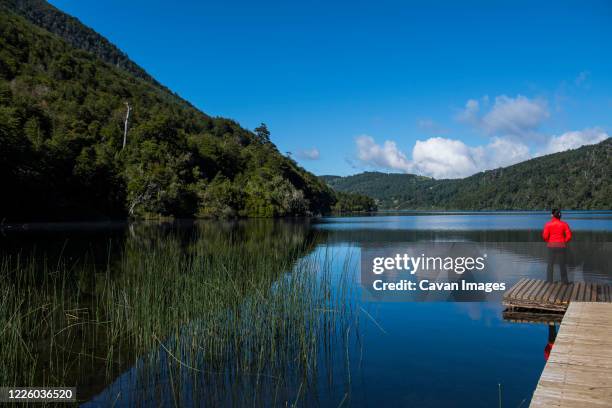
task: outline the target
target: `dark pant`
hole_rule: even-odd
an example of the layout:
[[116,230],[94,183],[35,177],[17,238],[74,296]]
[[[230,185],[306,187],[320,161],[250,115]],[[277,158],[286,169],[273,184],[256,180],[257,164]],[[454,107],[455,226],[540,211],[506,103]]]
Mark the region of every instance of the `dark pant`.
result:
[[547,278],[547,282],[553,282],[554,267],[555,263],[559,264],[561,281],[564,283],[568,283],[568,278],[566,262],[567,254],[567,249],[562,247],[557,248],[548,248],[548,255]]

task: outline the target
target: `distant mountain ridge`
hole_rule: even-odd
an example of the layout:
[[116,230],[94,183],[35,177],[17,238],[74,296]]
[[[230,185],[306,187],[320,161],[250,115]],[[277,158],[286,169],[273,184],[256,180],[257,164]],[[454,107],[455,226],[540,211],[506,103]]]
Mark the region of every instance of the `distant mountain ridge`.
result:
[[536,158],[507,167],[481,172],[462,179],[449,179],[441,180],[410,174],[367,172],[345,177],[329,175],[321,177],[329,186],[338,191],[362,194],[374,198],[381,209],[434,209],[467,210],[538,209],[546,209],[556,206],[567,209],[612,209],[612,138],[598,144]]

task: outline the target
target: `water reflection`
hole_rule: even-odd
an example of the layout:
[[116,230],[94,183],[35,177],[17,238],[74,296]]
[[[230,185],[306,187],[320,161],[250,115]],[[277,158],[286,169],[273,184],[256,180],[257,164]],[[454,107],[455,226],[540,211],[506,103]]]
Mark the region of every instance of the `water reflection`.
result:
[[[498,404],[498,383],[503,383],[505,406],[527,405],[543,366],[542,343],[553,344],[557,316],[539,316],[540,325],[524,316],[502,314],[501,303],[407,302],[403,303],[363,302],[358,280],[342,288],[346,270],[357,271],[360,251],[372,245],[394,246],[400,243],[462,242],[479,243],[513,268],[501,278],[513,282],[524,276],[548,278],[548,252],[539,235],[546,213],[532,212],[521,214],[398,214],[387,217],[328,218],[315,222],[258,220],[218,222],[185,222],[114,224],[99,228],[77,225],[49,228],[30,226],[27,231],[15,229],[0,237],[2,257],[35,258],[33,274],[63,268],[69,273],[62,312],[69,311],[83,324],[85,318],[72,312],[74,305],[88,310],[90,320],[105,322],[89,333],[82,324],[56,335],[70,318],[45,312],[44,316],[58,324],[43,330],[40,326],[23,326],[25,341],[39,337],[32,354],[44,362],[53,358],[67,361],[63,367],[44,367],[34,375],[37,383],[62,371],[62,384],[75,384],[88,406],[129,405],[199,406],[350,405],[487,407]],[[612,237],[612,217],[609,212],[565,214],[576,234],[565,258],[567,280],[611,281],[609,243]],[[49,295],[53,293],[41,279],[20,280],[13,272],[7,275],[7,287]],[[299,269],[316,260],[316,280],[297,278]],[[51,339],[67,351],[50,350]],[[20,363],[29,376],[27,360]],[[18,381],[7,376],[2,381]]]
[[556,338],[557,332],[557,326],[553,323],[552,323],[548,325],[548,336],[547,343],[544,349],[544,359],[547,361],[549,357],[553,347]]
[[[312,309],[321,302],[322,285],[316,286],[309,281],[292,277],[282,280],[282,274],[299,267],[300,260],[312,252],[324,234],[310,229],[307,222],[277,222],[266,220],[210,222],[136,223],[108,230],[69,228],[59,230],[42,228],[33,232],[12,231],[3,237],[2,254],[2,274],[9,296],[4,299],[0,308],[0,321],[18,336],[28,339],[32,344],[14,343],[4,330],[0,340],[3,351],[16,346],[15,353],[0,356],[11,360],[0,371],[0,383],[47,383],[51,381],[77,385],[80,398],[87,399],[104,389],[108,381],[153,349],[157,368],[157,357],[163,358],[161,345],[168,341],[181,351],[175,363],[189,357],[192,363],[200,359],[229,368],[227,360],[235,364],[234,371],[257,370],[256,374],[264,376],[263,362],[249,362],[242,358],[227,358],[237,347],[249,357],[241,341],[249,339],[249,346],[270,347],[282,338],[284,350],[278,344],[259,355],[280,374],[283,361],[274,362],[269,355],[276,346],[274,355],[280,359],[288,353],[307,355],[312,343],[296,344],[295,333],[277,333],[294,326],[303,327],[299,340],[308,341],[325,319],[314,322],[314,317],[303,313],[303,309]],[[35,318],[21,321],[19,326],[8,325],[21,306],[34,311]],[[33,353],[41,361],[28,370],[19,371],[22,365],[32,367],[27,361],[16,360],[23,345],[23,357]],[[207,347],[203,356],[188,348],[186,344]],[[280,295],[288,291],[303,295],[285,299]],[[270,329],[268,324],[285,318],[290,320]],[[190,335],[169,335],[177,330]],[[223,377],[231,372],[223,369]],[[289,390],[297,389],[284,383]]]

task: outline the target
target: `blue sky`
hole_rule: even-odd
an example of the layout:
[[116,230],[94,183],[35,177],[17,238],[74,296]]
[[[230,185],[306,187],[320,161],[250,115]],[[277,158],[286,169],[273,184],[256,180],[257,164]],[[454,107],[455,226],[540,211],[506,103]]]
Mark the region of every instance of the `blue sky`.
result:
[[412,172],[438,177],[458,177],[543,154],[603,140],[612,129],[612,2],[482,2],[330,1],[182,1],[130,1],[54,0],[50,2],[107,37],[153,76],[209,114],[233,118],[250,130],[265,121],[279,150],[291,152],[299,163],[316,174],[351,174],[366,170]]

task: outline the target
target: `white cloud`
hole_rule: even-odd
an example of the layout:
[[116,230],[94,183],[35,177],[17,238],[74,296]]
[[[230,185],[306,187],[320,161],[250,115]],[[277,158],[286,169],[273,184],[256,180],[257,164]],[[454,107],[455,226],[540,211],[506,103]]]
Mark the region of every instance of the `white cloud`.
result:
[[[520,95],[513,97],[499,95],[491,103],[488,96],[478,99],[469,99],[456,118],[478,129],[490,137],[488,143],[477,146],[468,146],[461,140],[439,137],[432,137],[425,140],[417,140],[411,151],[411,157],[407,156],[393,140],[387,140],[381,145],[377,144],[373,138],[366,135],[356,138],[357,154],[360,164],[373,168],[419,174],[439,178],[454,178],[465,177],[477,172],[511,165],[538,156],[562,151],[600,142],[609,137],[607,133],[598,128],[585,129],[581,131],[570,131],[557,136],[547,136],[540,131],[540,127],[550,115],[546,99],[531,98]],[[436,124],[427,118],[418,123],[423,130],[431,129]],[[579,81],[586,81],[589,72],[579,74]]]
[[495,98],[495,102],[493,108],[482,118],[482,122],[488,134],[494,135],[513,136],[524,136],[538,129],[542,122],[549,117],[549,114],[546,102],[542,100],[532,100],[520,95],[515,98],[511,98],[503,95]]
[[528,146],[520,142],[498,137],[494,137],[490,143],[483,149],[486,151],[484,164],[480,170],[492,169],[495,168],[508,166],[531,158],[530,150]]
[[543,150],[538,153],[537,155],[549,154],[577,148],[584,145],[596,144],[608,138],[610,136],[600,128],[591,128],[589,129],[585,129],[581,131],[570,131],[557,136],[551,136]]
[[317,148],[314,148],[310,149],[304,149],[297,152],[297,157],[304,160],[318,160],[320,157],[320,153],[318,149]]
[[[457,119],[461,121],[475,125],[477,125],[479,121],[479,117],[478,116],[480,108],[480,105],[478,101],[474,99],[469,99],[466,103],[465,108],[457,115]],[[487,99],[488,102],[488,96]]]
[[607,133],[599,129],[595,128],[582,131],[567,132],[559,136],[553,136],[548,139],[544,149],[534,154],[527,145],[514,139],[494,136],[488,144],[472,147],[459,140],[439,137],[435,137],[424,140],[417,140],[412,150],[412,155],[410,159],[398,147],[394,141],[385,141],[383,145],[378,145],[372,137],[364,135],[356,139],[359,160],[362,165],[379,169],[392,170],[429,176],[436,178],[459,178],[468,176],[481,171],[508,166],[537,156],[575,148],[587,144],[599,143],[609,137]]
[[434,177],[435,178],[449,178],[464,177],[472,174],[478,171],[478,159],[482,154],[479,149],[470,148],[461,141],[439,137],[435,137],[422,141],[417,141],[413,149],[412,154],[413,166],[417,173]]
[[437,178],[452,178],[465,177],[480,171],[511,165],[531,158],[528,146],[522,143],[503,138],[495,137],[486,145],[471,147],[459,140],[440,138],[431,138],[424,141],[417,141],[412,152],[412,158],[415,170],[419,173]]
[[[485,133],[491,136],[499,136],[517,138],[523,138],[534,135],[541,125],[550,115],[546,101],[542,99],[531,99],[521,95],[514,98],[505,95],[501,95],[496,97],[493,105],[489,111],[483,115],[480,112],[480,103],[476,100],[472,99],[468,100],[465,107],[457,116],[459,120],[470,124],[481,130]],[[488,95],[482,99],[486,103],[488,103]]]
[[412,171],[412,165],[403,152],[398,149],[396,143],[392,141],[385,141],[382,146],[375,143],[373,138],[367,135],[363,135],[356,138],[357,152],[357,156],[360,161],[365,164],[372,167],[391,170],[398,170],[406,172]]
[[530,158],[529,148],[522,143],[500,138],[495,138],[487,145],[471,147],[459,140],[439,137],[435,137],[424,140],[417,140],[413,148],[411,160],[397,146],[394,141],[385,141],[383,145],[378,145],[371,136],[361,136],[356,140],[357,146],[358,158],[362,164],[368,167],[380,169],[392,170],[429,176],[436,178],[456,178],[465,177],[484,170],[510,165]]

